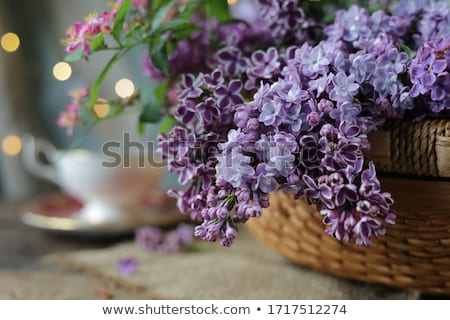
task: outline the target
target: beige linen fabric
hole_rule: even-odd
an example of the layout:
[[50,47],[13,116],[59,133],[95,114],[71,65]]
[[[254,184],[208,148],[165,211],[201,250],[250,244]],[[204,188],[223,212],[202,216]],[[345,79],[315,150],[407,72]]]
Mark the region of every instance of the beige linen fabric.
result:
[[[120,287],[139,292],[139,297],[150,299],[416,299],[418,294],[338,278],[310,270],[290,263],[276,254],[269,251],[250,237],[247,233],[242,232],[232,248],[223,248],[216,245],[207,246],[203,243],[197,243],[197,250],[170,254],[163,254],[146,251],[132,243],[125,243],[109,249],[83,251],[50,257],[55,261],[107,280]],[[139,262],[137,272],[128,276],[120,275],[117,269],[118,259],[127,256],[135,257]]]

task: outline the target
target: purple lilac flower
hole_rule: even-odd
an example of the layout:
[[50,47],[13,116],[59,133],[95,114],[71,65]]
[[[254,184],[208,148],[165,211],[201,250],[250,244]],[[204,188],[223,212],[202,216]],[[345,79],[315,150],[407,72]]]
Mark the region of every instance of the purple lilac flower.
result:
[[338,72],[332,80],[333,86],[332,90],[330,92],[330,99],[337,101],[351,101],[352,98],[356,93],[360,85],[354,82],[354,75],[347,76],[344,72]]
[[237,80],[232,80],[228,86],[222,85],[216,88],[214,92],[215,96],[217,99],[218,107],[222,109],[227,110],[231,107],[236,106],[244,102],[243,98],[240,93],[243,87],[241,81]]
[[416,79],[420,81],[425,87],[431,87],[436,80],[438,74],[442,73],[447,67],[447,62],[443,59],[436,59],[436,55],[431,52],[427,52],[419,51],[418,56],[411,65],[410,74],[412,79]]
[[260,15],[261,19],[264,23],[264,28],[271,33],[274,39],[280,42],[292,41],[292,39],[301,40],[305,39],[304,33],[312,22],[307,19],[303,10],[299,6],[299,0],[258,0],[260,5]]
[[270,47],[266,52],[259,50],[253,53],[251,57],[251,62],[252,66],[248,69],[247,74],[252,76],[256,78],[270,79],[279,73],[280,65],[277,51],[274,47]]
[[238,75],[239,73],[244,71],[247,65],[245,60],[242,55],[242,53],[239,49],[235,47],[230,46],[222,49],[217,52],[218,65],[222,68],[225,75],[232,76]]
[[322,47],[318,46],[311,49],[311,51],[302,56],[302,62],[303,66],[302,70],[305,76],[309,77],[313,79],[319,74],[323,74],[328,72],[328,66],[330,62],[322,48]]
[[373,74],[376,68],[376,64],[373,55],[366,53],[361,52],[357,54],[349,56],[352,64],[350,68],[350,72],[355,76],[355,81],[360,84],[368,80]]
[[137,270],[138,266],[138,262],[136,258],[129,256],[119,258],[117,268],[118,272],[122,275],[127,276],[134,274]]
[[181,100],[189,98],[197,98],[201,96],[202,94],[202,90],[200,87],[202,83],[202,79],[201,77],[197,77],[197,79],[194,75],[190,74],[186,74],[182,76],[182,79],[179,88],[180,88],[179,99]]
[[190,244],[193,240],[194,230],[193,226],[185,224],[179,224],[175,229],[165,233],[159,228],[150,226],[138,228],[135,233],[135,240],[136,244],[145,249],[150,251],[164,253],[169,253],[179,251],[184,246]]
[[445,73],[438,76],[435,83],[431,90],[431,99],[434,101],[441,101],[445,99],[450,97],[450,77],[449,73]]
[[[390,210],[393,201],[390,194],[383,192],[373,164],[364,165],[364,153],[371,147],[366,136],[387,118],[444,111],[449,106],[448,70],[450,46],[444,35],[450,29],[441,0],[434,0],[430,6],[419,0],[407,1],[395,9],[396,17],[381,11],[370,14],[356,5],[338,12],[334,23],[325,28],[325,40],[314,46],[302,43],[315,25],[300,8],[298,0],[258,0],[261,18],[256,25],[275,36],[273,43],[259,42],[261,50],[246,44],[245,28],[242,24],[224,28],[212,23],[219,39],[218,49],[207,62],[209,70],[199,70],[181,79],[179,103],[172,111],[179,125],[160,138],[160,148],[171,172],[176,172],[186,185],[184,190],[172,191],[182,212],[189,214],[200,223],[195,230],[195,235],[209,241],[219,240],[225,246],[231,245],[237,234],[237,224],[262,214],[261,209],[268,206],[268,193],[277,190],[290,192],[315,204],[324,218],[325,232],[346,241],[353,238],[358,245],[369,245],[372,238],[384,235],[385,226],[394,222],[395,217]],[[411,62],[402,44],[414,49],[420,46],[416,56]],[[199,43],[204,41],[204,34],[198,33]],[[274,41],[284,49],[275,50]],[[416,15],[419,20],[417,24],[411,21]],[[418,100],[422,109],[413,104]]]
[[149,250],[156,250],[163,236],[161,229],[154,227],[140,227],[142,228],[138,228],[135,232],[135,243],[142,247]]
[[[449,73],[449,66],[446,59],[445,59],[450,47],[446,41],[445,43],[442,39],[438,39],[432,42],[426,43],[418,50],[416,58],[412,60],[409,70],[410,77],[413,84],[410,93],[411,97],[416,97],[429,94],[432,101],[442,101],[448,97],[450,92]],[[441,109],[435,104],[433,104],[432,110],[437,110]]]
[[219,175],[227,182],[235,188],[240,187],[245,185],[246,181],[254,175],[255,171],[250,165],[251,158],[244,155],[237,150],[234,149],[231,153],[227,155],[223,155],[218,158],[218,163],[216,169],[218,175]]

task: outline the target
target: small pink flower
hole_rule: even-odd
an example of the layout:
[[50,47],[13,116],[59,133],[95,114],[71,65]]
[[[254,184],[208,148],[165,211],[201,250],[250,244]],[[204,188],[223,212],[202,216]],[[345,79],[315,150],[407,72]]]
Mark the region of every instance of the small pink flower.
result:
[[114,19],[116,12],[105,12],[99,16],[94,12],[90,14],[85,18],[85,22],[76,22],[67,30],[66,35],[66,39],[62,41],[66,46],[66,52],[71,53],[81,47],[83,51],[86,58],[90,55],[90,46],[94,38],[101,32],[108,33],[111,29],[110,24]]
[[84,87],[82,88],[76,89],[68,92],[67,95],[68,97],[72,98],[74,104],[75,103],[81,103],[82,100],[90,95],[90,88],[88,87]]
[[75,108],[70,108],[70,105],[67,110],[68,111],[61,112],[59,117],[57,123],[59,127],[64,127],[67,129],[67,133],[69,136],[73,135],[73,131],[74,127],[80,124],[80,120],[78,116],[78,111],[75,111]]
[[67,134],[72,136],[74,127],[81,124],[81,120],[79,117],[79,111],[82,107],[82,106],[86,101],[89,96],[90,92],[90,87],[84,87],[79,89],[73,90],[67,93],[67,96],[73,100],[66,106],[66,110],[60,113],[57,123],[58,126],[67,128]]

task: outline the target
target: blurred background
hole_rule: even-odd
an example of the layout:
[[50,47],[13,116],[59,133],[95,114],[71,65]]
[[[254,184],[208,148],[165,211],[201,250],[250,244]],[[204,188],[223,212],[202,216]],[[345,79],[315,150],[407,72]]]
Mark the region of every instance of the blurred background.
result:
[[[150,127],[144,137],[137,134],[136,128],[138,112],[131,112],[110,121],[104,121],[92,129],[86,128],[77,128],[72,136],[67,136],[65,129],[57,127],[57,120],[60,112],[64,110],[69,100],[66,95],[68,91],[85,86],[91,86],[108,57],[108,53],[95,54],[88,63],[82,60],[69,64],[63,62],[65,53],[64,48],[60,43],[66,30],[73,21],[80,21],[94,9],[98,12],[104,11],[107,7],[108,0],[83,0],[73,1],[41,0],[37,1],[23,0],[0,0],[0,140],[1,144],[0,161],[0,197],[10,199],[22,199],[53,188],[53,186],[31,176],[23,167],[20,156],[23,146],[22,136],[26,133],[48,140],[58,148],[67,148],[80,147],[98,151],[101,144],[107,140],[121,140],[124,131],[129,131],[133,140],[146,140],[155,138],[156,130]],[[103,85],[100,95],[106,97],[120,96],[121,91],[128,91],[131,84],[137,87],[151,85],[150,80],[143,75],[141,65],[145,50],[144,46],[141,51],[136,49],[116,65]],[[99,113],[106,115],[108,110],[104,108]]]

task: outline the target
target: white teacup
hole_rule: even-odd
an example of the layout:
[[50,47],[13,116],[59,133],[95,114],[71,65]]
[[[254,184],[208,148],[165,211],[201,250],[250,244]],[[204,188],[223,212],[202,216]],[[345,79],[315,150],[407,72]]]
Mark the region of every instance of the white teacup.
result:
[[[59,151],[46,141],[27,136],[24,140],[23,160],[25,167],[36,176],[49,180],[57,184],[68,194],[78,199],[85,204],[78,218],[90,224],[103,224],[123,222],[134,223],[135,213],[139,203],[151,188],[157,187],[162,175],[163,170],[150,165],[144,155],[136,154],[129,156],[126,167],[123,162],[112,168],[108,168],[102,162],[107,160],[100,155],[87,150],[80,149],[65,151]],[[44,154],[51,164],[44,164],[38,156],[39,152]]]

